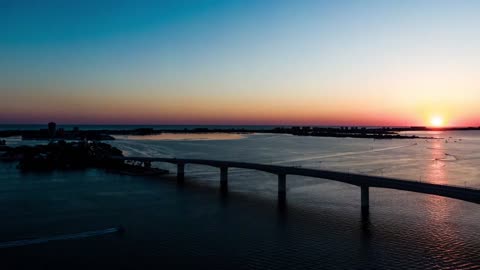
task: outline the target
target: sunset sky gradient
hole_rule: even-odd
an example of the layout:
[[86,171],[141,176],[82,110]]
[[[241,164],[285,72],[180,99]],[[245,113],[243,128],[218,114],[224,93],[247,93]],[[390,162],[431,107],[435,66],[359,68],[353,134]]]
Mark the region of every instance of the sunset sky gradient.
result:
[[6,124],[59,122],[67,124],[194,124],[347,125],[394,126],[429,125],[433,117],[442,117],[446,126],[480,126],[480,1],[247,1],[28,1],[0,0],[0,123]]

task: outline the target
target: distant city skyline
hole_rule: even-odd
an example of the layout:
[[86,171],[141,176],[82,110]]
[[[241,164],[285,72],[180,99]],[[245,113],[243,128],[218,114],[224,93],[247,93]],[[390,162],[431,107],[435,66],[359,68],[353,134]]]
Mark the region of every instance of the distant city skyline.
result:
[[266,125],[451,126],[480,126],[480,33],[480,1],[198,1],[26,1],[0,0],[0,124],[41,124],[54,121],[60,124],[153,124]]

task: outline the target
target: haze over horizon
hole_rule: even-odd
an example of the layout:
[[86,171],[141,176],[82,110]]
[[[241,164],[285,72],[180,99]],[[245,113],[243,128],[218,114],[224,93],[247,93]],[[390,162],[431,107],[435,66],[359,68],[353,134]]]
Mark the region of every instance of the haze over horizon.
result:
[[42,124],[50,121],[75,124],[162,124],[315,125],[402,126],[420,125],[453,126],[479,126],[480,74],[480,1],[164,1],[24,1],[0,0],[0,124]]

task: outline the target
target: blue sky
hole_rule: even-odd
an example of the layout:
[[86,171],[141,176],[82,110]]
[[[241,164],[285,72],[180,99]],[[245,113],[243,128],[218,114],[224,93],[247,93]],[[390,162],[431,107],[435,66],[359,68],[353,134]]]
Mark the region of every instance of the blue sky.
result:
[[471,100],[480,100],[477,77],[479,68],[480,2],[474,1],[49,1],[0,1],[0,91],[4,97],[0,103],[0,122],[44,122],[53,117],[65,122],[160,123],[242,123],[377,124],[421,124],[434,115],[441,115],[453,124],[471,123],[478,112]]

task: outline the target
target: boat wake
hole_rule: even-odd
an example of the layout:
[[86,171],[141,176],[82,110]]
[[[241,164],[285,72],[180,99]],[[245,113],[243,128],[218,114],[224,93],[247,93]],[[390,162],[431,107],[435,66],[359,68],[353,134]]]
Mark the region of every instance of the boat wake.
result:
[[4,248],[8,248],[24,246],[36,244],[40,244],[49,242],[53,241],[66,240],[80,239],[85,238],[110,234],[115,233],[120,233],[124,230],[120,227],[112,227],[114,228],[109,228],[101,230],[91,231],[84,232],[80,233],[61,235],[55,236],[30,239],[19,240],[4,242],[0,243],[0,249]]
[[324,155],[318,155],[301,158],[292,159],[274,162],[271,163],[273,164],[281,164],[293,162],[307,161],[312,160],[328,158],[347,156],[363,154],[370,153],[388,151],[403,148],[415,146],[417,145],[417,143],[413,143],[411,144],[398,146],[374,149],[362,151],[356,151],[339,153]]

